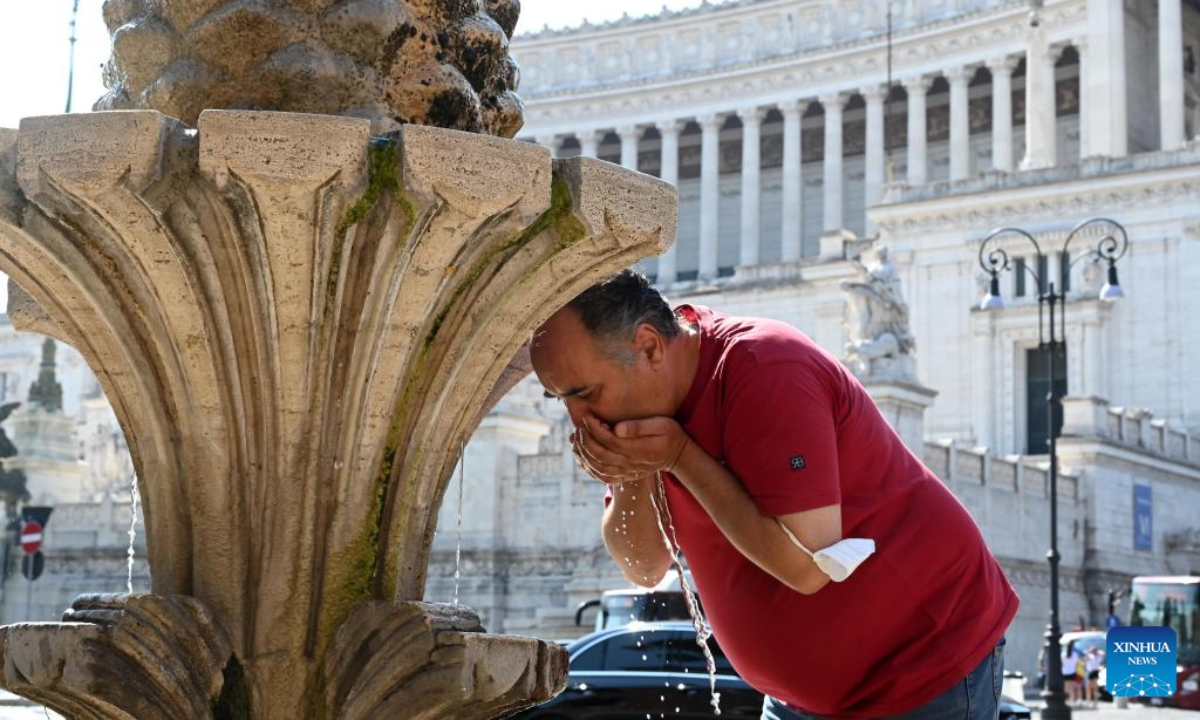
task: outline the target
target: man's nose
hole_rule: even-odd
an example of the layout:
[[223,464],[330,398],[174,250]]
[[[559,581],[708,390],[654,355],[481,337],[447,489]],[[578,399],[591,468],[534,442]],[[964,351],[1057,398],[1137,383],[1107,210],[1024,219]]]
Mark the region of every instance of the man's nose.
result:
[[583,419],[586,414],[586,404],[582,400],[575,398],[567,398],[565,401],[568,413],[573,425],[579,427],[583,425]]

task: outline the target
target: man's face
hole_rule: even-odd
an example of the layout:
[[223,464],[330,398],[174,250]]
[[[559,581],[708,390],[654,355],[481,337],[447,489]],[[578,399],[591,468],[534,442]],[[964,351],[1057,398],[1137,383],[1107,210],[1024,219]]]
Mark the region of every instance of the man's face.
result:
[[[564,308],[549,319],[534,336],[531,346],[531,358],[534,369],[546,392],[564,401],[574,426],[580,425],[588,412],[609,425],[625,420],[672,414],[670,386],[665,377],[664,341],[648,324],[641,326],[628,346],[613,348],[608,353],[595,341],[573,309]],[[627,365],[613,358],[614,351],[622,351],[629,353],[631,362]]]

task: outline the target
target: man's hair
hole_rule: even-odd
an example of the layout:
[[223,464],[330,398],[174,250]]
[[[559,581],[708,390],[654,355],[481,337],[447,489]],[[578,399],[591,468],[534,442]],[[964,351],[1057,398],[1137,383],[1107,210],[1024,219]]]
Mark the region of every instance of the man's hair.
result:
[[622,364],[632,364],[635,358],[628,345],[641,324],[649,324],[670,342],[682,332],[680,325],[668,303],[643,274],[627,269],[605,279],[592,286],[570,301],[567,305],[578,313],[584,326],[596,341],[598,346],[605,355]]

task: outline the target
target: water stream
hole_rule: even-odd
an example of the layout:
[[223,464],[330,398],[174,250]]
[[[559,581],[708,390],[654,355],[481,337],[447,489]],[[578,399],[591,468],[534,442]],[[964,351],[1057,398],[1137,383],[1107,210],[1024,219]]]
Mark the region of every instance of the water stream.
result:
[[130,527],[128,532],[129,540],[129,544],[127,552],[127,592],[132,595],[133,591],[133,577],[135,557],[136,523],[137,525],[139,494],[137,473],[134,473],[131,482],[131,518]]
[[[696,599],[695,593],[685,574],[679,557],[678,542],[673,521],[669,509],[661,472],[656,479],[657,493],[650,497],[656,511],[656,520],[665,544],[671,555],[672,562],[678,574],[685,601],[696,632],[696,641],[703,653],[708,671],[712,706],[715,714],[720,716],[720,694],[716,690],[716,663],[707,642],[712,635]],[[664,516],[667,522],[664,527]]]
[[455,559],[454,590],[453,602],[455,606],[459,605],[459,591],[463,526],[463,511],[465,464],[465,443],[460,443],[460,452],[459,475],[457,506],[457,538]]

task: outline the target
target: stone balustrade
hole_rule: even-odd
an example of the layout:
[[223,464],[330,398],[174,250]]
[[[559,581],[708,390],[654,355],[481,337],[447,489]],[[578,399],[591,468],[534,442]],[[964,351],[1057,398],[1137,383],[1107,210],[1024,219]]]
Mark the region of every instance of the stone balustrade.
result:
[[1153,413],[1146,409],[1126,407],[1113,407],[1105,399],[1093,397],[1068,397],[1063,400],[1064,418],[1063,435],[1068,437],[1095,438],[1152,453],[1171,460],[1200,465],[1200,434],[1171,426],[1164,420],[1154,418]]
[[[975,485],[1044,498],[1049,496],[1049,477],[1048,462],[1044,457],[1011,455],[999,456],[984,448],[965,447],[948,440],[924,443],[923,461],[938,477],[956,490],[963,485]],[[1060,499],[1079,500],[1079,478],[1060,469],[1058,477],[1058,492]]]

